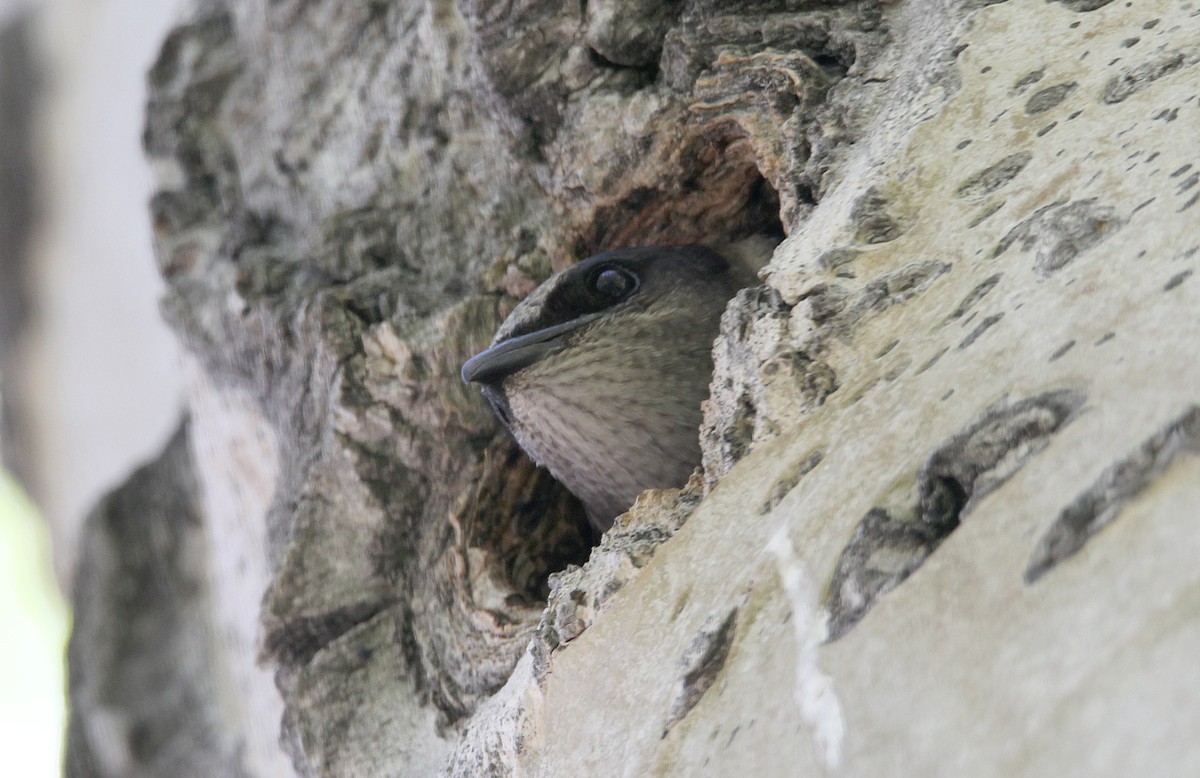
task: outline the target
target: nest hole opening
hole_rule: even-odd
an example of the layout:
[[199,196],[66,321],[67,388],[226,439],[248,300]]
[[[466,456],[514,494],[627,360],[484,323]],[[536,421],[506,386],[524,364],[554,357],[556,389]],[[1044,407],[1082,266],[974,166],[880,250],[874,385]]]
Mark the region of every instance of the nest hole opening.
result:
[[474,508],[465,527],[467,548],[484,549],[492,577],[499,578],[510,592],[508,605],[539,607],[544,604],[549,593],[548,579],[551,574],[585,562],[600,538],[589,521],[581,503],[546,471],[537,467],[508,436],[488,453],[490,461],[473,501]]
[[[699,244],[726,250],[752,237],[756,257],[730,256],[731,261],[761,265],[769,259],[770,251],[786,236],[778,193],[758,166],[749,142],[734,132],[721,131],[694,138],[681,156],[682,171],[676,179],[655,187],[632,187],[613,205],[596,209],[591,225],[573,246],[577,260],[611,249],[631,246]],[[468,547],[485,550],[493,576],[499,576],[524,604],[545,603],[550,574],[585,562],[601,537],[589,521],[581,503],[547,472],[538,468],[509,437],[489,448],[490,464],[472,502],[474,506],[467,528]]]
[[752,147],[743,133],[727,126],[694,137],[680,154],[679,165],[673,177],[656,185],[631,188],[612,204],[597,208],[589,226],[583,231],[573,248],[579,259],[612,249],[635,246],[700,244],[718,247],[732,244],[752,237],[765,237],[777,244],[786,237],[787,231],[781,217],[781,199],[775,187],[760,168]]

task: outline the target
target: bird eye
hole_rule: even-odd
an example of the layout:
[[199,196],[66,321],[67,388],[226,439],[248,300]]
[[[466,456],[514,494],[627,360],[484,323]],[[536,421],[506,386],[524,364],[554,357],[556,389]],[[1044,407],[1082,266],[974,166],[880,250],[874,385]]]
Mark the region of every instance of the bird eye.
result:
[[638,282],[635,276],[623,268],[609,266],[602,269],[592,278],[591,286],[598,293],[613,300],[618,300],[626,296],[636,289]]

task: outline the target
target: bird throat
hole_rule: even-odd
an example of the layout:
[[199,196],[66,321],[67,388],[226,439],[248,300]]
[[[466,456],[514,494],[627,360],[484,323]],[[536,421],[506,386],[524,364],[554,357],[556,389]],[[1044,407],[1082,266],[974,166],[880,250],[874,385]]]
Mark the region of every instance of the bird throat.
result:
[[626,349],[620,354],[604,354],[595,349],[571,349],[510,376],[490,402],[524,450],[582,500],[594,525],[603,532],[645,489],[675,487],[683,485],[700,459],[698,430],[711,367],[709,343],[700,341],[700,353],[658,354],[653,348]]

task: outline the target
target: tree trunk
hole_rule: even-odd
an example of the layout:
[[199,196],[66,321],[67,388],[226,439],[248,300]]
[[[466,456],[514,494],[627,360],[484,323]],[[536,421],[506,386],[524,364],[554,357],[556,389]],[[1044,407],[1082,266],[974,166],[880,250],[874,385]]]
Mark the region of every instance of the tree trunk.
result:
[[[165,453],[104,501],[89,520],[77,583],[69,763],[75,775],[820,775],[1185,775],[1200,772],[1197,582],[1200,538],[1190,524],[1200,493],[1199,316],[1199,28],[1189,3],[1170,1],[850,2],[686,0],[339,3],[198,1],[152,67],[145,144],[159,176],[152,209],[168,319],[189,351],[190,418]],[[757,287],[743,291],[725,313],[703,430],[704,467],[684,489],[650,492],[598,542],[576,502],[514,447],[457,372],[517,301],[554,270],[609,247],[661,243],[729,244],[748,238],[778,243]]]

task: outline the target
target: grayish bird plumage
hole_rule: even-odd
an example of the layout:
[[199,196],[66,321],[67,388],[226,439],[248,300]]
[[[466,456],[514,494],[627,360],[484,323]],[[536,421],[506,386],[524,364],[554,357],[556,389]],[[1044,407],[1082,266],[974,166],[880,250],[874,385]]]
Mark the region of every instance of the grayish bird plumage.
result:
[[499,330],[491,346],[463,366],[463,380],[481,383],[484,395],[523,449],[583,501],[592,522],[603,531],[647,488],[680,487],[700,461],[699,428],[712,370],[711,351],[724,307],[740,286],[734,270],[719,254],[705,247],[687,246],[620,249],[595,256],[552,276],[517,306]]

